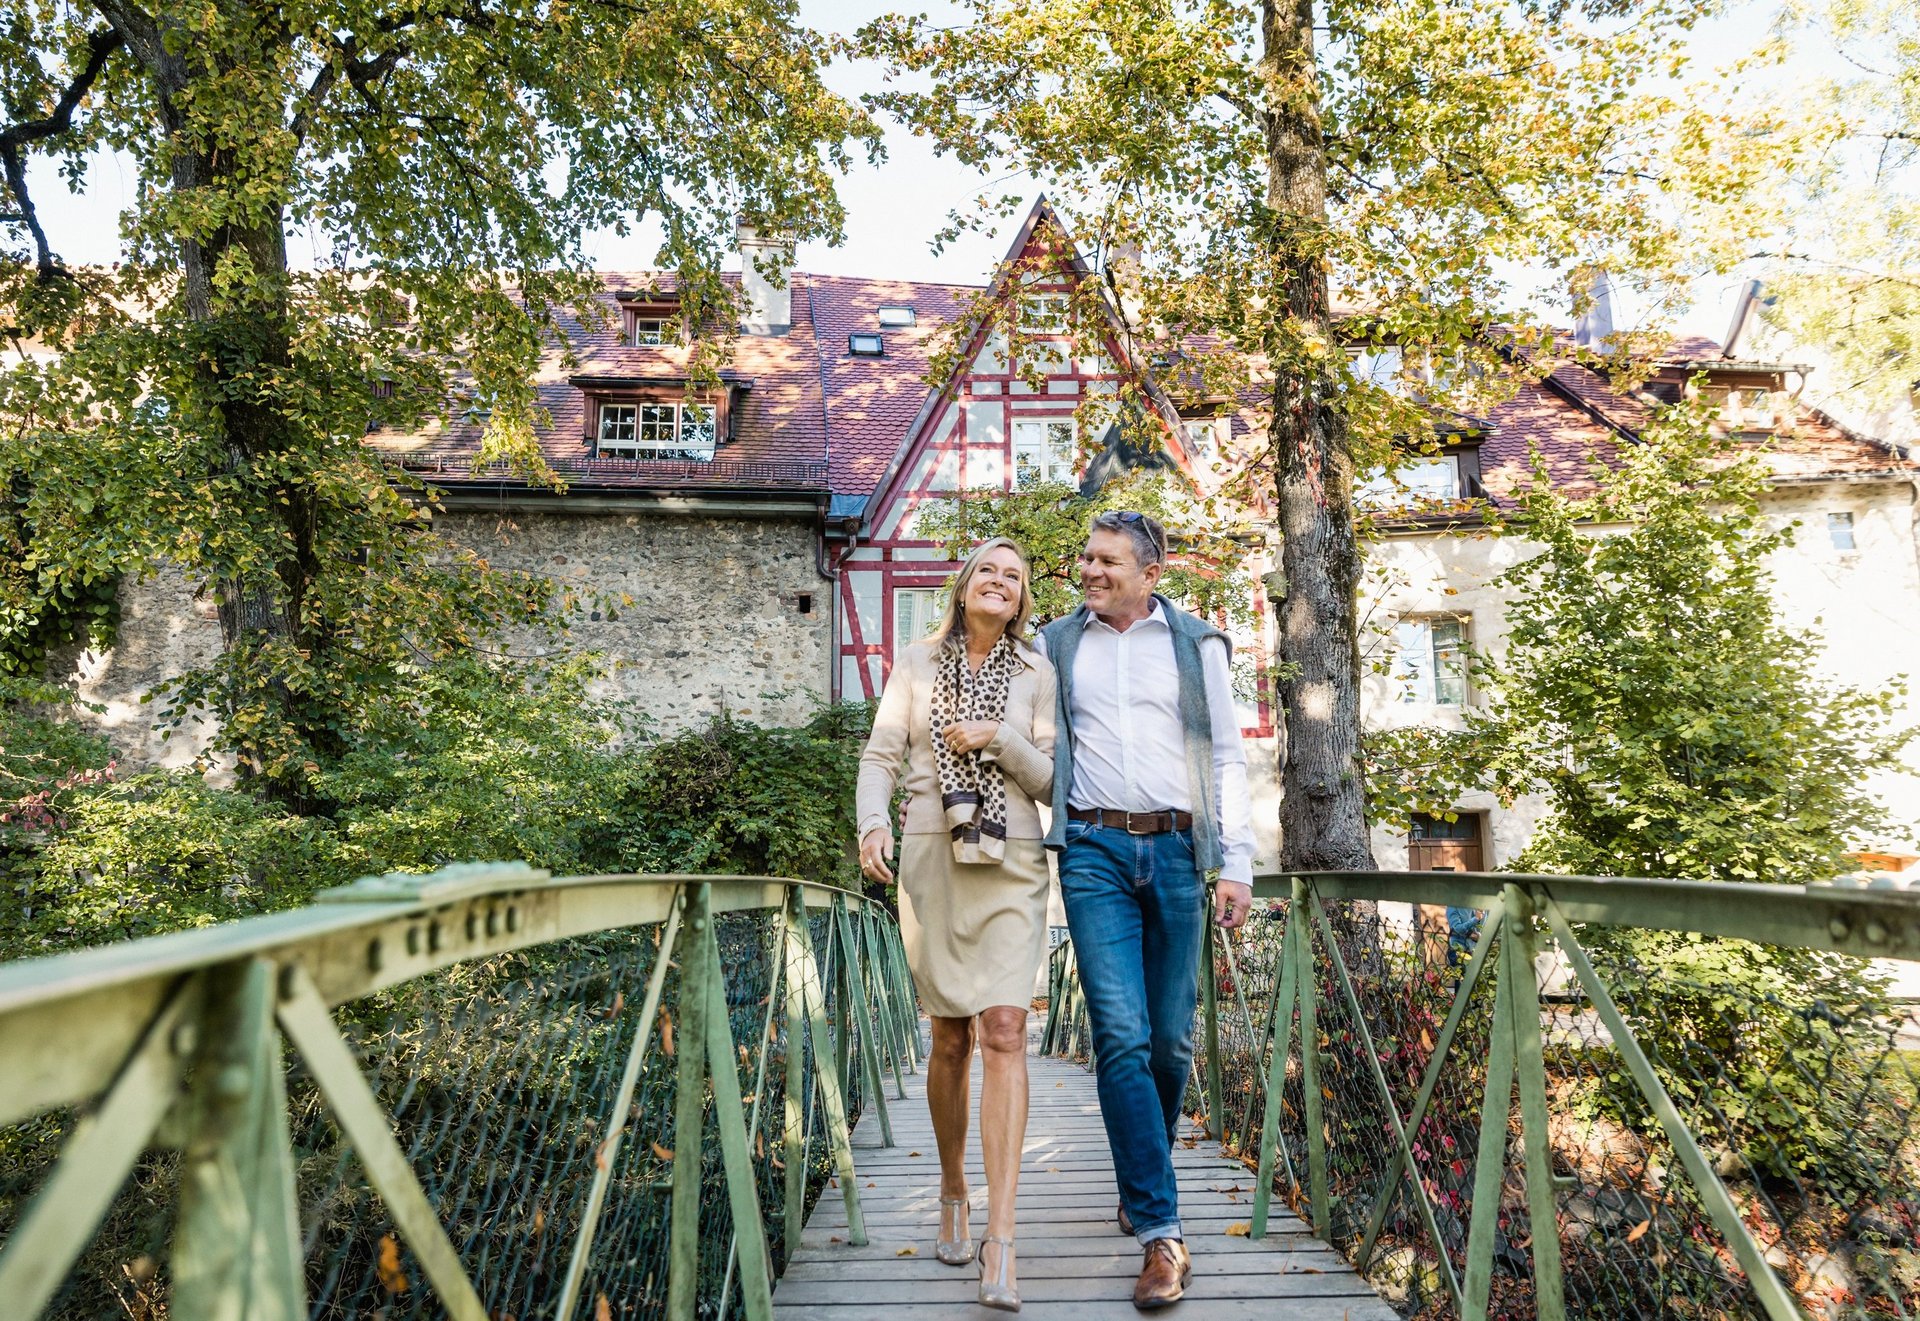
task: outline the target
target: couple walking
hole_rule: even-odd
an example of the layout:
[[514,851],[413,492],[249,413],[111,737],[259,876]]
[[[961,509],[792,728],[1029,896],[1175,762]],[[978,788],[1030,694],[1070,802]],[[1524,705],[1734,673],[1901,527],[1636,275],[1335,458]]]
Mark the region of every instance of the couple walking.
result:
[[[1018,1311],[1014,1257],[1015,1199],[1027,1117],[1026,1016],[1046,943],[1047,847],[1059,851],[1059,880],[1089,1013],[1101,1110],[1117,1176],[1120,1231],[1135,1235],[1145,1254],[1132,1299],[1144,1311],[1179,1301],[1189,1276],[1171,1150],[1190,1068],[1209,873],[1218,871],[1211,916],[1226,929],[1243,923],[1249,906],[1252,848],[1245,766],[1229,680],[1229,645],[1224,635],[1155,593],[1167,553],[1164,529],[1153,518],[1129,511],[1095,518],[1079,561],[1084,605],[1025,641],[1032,605],[1027,558],[1012,541],[995,537],[976,548],[957,573],[946,613],[932,635],[897,655],[862,761],[858,786],[861,869],[875,881],[891,880],[891,799],[905,763],[899,906],[909,964],[933,1029],[926,1090],[941,1163],[939,1261],[958,1266],[974,1260],[965,1167],[971,1055],[977,1039],[983,1058],[980,1134],[989,1210],[979,1258],[981,1303]],[[1051,832],[1042,837],[1039,802],[1051,804]]]

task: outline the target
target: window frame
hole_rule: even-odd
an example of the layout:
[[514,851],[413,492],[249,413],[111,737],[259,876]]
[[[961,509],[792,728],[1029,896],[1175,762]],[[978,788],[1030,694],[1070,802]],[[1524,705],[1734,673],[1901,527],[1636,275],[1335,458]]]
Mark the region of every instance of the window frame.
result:
[[917,325],[917,312],[915,306],[908,304],[881,304],[876,309],[876,322],[882,329],[911,327]]
[[[1072,485],[1077,477],[1078,439],[1077,420],[1071,417],[1016,418],[1009,425],[1009,453],[1008,478],[1010,490],[1027,490],[1053,481]],[[1032,452],[1038,455],[1038,474],[1031,484],[1022,480],[1023,452]],[[1055,449],[1055,428],[1065,428],[1064,454]],[[1022,441],[1022,431],[1038,428],[1039,439],[1036,445]],[[1065,472],[1055,472],[1063,464]]]
[[[691,462],[711,462],[720,442],[721,411],[717,403],[641,398],[597,399],[594,415],[598,423],[593,441],[595,458],[648,459]],[[688,414],[696,410],[706,414],[705,429],[711,436],[710,443],[688,440]],[[610,425],[619,425],[608,415],[622,411],[629,413],[627,437],[607,435]]]
[[[1827,526],[1830,545],[1836,551],[1843,554],[1855,553],[1859,550],[1856,524],[1852,511],[1827,511]],[[1844,534],[1845,545],[1840,541]]]
[[[885,339],[883,334],[877,331],[853,331],[848,334],[848,355],[856,357],[881,358],[885,357]],[[861,346],[870,342],[871,348]]]
[[[896,662],[906,647],[925,638],[939,619],[941,610],[940,598],[944,589],[940,587],[907,584],[892,587],[890,601],[892,621],[890,636],[893,656]],[[918,626],[911,636],[903,632],[902,611],[903,598],[909,598],[923,603],[915,607],[917,612],[923,610],[927,612],[916,621]]]
[[[1071,294],[1062,291],[1040,290],[1022,294],[1020,304],[1020,331],[1029,336],[1058,336],[1068,334],[1070,326]],[[1055,309],[1044,315],[1040,314],[1042,309]]]
[[[1407,614],[1394,621],[1388,677],[1395,686],[1394,705],[1462,710],[1471,704],[1470,616],[1459,614]],[[1408,650],[1401,630],[1417,626],[1424,631],[1423,654],[1418,665],[1404,665]],[[1440,642],[1439,629],[1451,629],[1452,639],[1447,645]]]

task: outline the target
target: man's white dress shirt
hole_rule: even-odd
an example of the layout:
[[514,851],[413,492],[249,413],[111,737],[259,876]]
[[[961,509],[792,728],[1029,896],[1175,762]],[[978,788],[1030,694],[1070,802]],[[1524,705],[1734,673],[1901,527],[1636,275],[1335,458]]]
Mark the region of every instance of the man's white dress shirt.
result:
[[[1194,809],[1179,709],[1178,678],[1172,631],[1157,599],[1148,617],[1119,632],[1090,612],[1073,666],[1070,708],[1073,736],[1073,774],[1069,794],[1070,806],[1142,812]],[[1221,815],[1222,880],[1251,883],[1254,849],[1246,765],[1230,677],[1230,649],[1224,638],[1202,638],[1200,652],[1210,721],[1215,792]]]

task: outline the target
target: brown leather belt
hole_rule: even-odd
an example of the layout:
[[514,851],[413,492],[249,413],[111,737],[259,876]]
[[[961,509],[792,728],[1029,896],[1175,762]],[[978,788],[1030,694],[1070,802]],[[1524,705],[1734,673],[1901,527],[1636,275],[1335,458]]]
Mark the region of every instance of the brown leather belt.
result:
[[1127,812],[1110,809],[1076,808],[1068,807],[1067,814],[1069,820],[1122,830],[1135,835],[1146,835],[1192,829],[1193,815],[1188,811],[1169,810],[1154,812]]

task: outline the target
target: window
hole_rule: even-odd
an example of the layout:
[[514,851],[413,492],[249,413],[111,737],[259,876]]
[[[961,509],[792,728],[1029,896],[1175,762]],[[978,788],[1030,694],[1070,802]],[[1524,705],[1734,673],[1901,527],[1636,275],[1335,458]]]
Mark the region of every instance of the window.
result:
[[1224,419],[1210,418],[1202,419],[1183,419],[1182,426],[1188,452],[1195,456],[1205,457],[1213,455],[1219,448],[1219,438],[1225,427]]
[[1842,551],[1852,551],[1857,549],[1854,532],[1853,515],[1849,512],[1830,512],[1827,517],[1827,524],[1832,548]]
[[717,442],[717,410],[713,405],[658,403],[625,404],[605,403],[600,406],[599,454],[697,461],[712,460]]
[[631,451],[635,448],[635,426],[636,406],[606,404],[601,406],[600,417],[599,450],[604,453],[612,450]]
[[1395,628],[1390,676],[1397,689],[1397,700],[1401,703],[1460,707],[1465,704],[1466,676],[1463,622],[1453,618],[1417,618],[1401,620]]
[[1060,420],[1016,421],[1013,426],[1014,489],[1027,489],[1045,482],[1071,483],[1074,477],[1075,443],[1075,424],[1071,419]]
[[1026,294],[1022,301],[1022,330],[1031,335],[1061,334],[1067,330],[1068,312],[1068,295],[1061,293]]
[[1717,404],[1720,420],[1732,431],[1772,431],[1777,424],[1773,392],[1766,387],[1710,387],[1706,392],[1709,399]]
[[897,588],[893,596],[894,618],[893,646],[896,659],[907,645],[925,638],[939,621],[941,590],[936,588]]
[[905,305],[882,305],[877,310],[878,324],[884,328],[915,326],[917,320],[915,308]]
[[672,318],[653,316],[636,316],[632,321],[631,344],[637,346],[661,345],[673,342],[675,335],[675,324]]
[[883,356],[884,350],[883,337],[877,333],[853,332],[848,337],[848,353],[855,356]]
[[1384,468],[1376,468],[1362,478],[1356,487],[1354,499],[1357,507],[1364,509],[1383,509],[1404,508],[1422,501],[1457,500],[1461,495],[1458,460],[1453,454],[1404,461],[1390,472]]
[[706,451],[701,457],[710,457],[717,443],[717,409],[710,405],[688,404],[682,406],[680,411],[679,442],[682,447],[691,451]]

